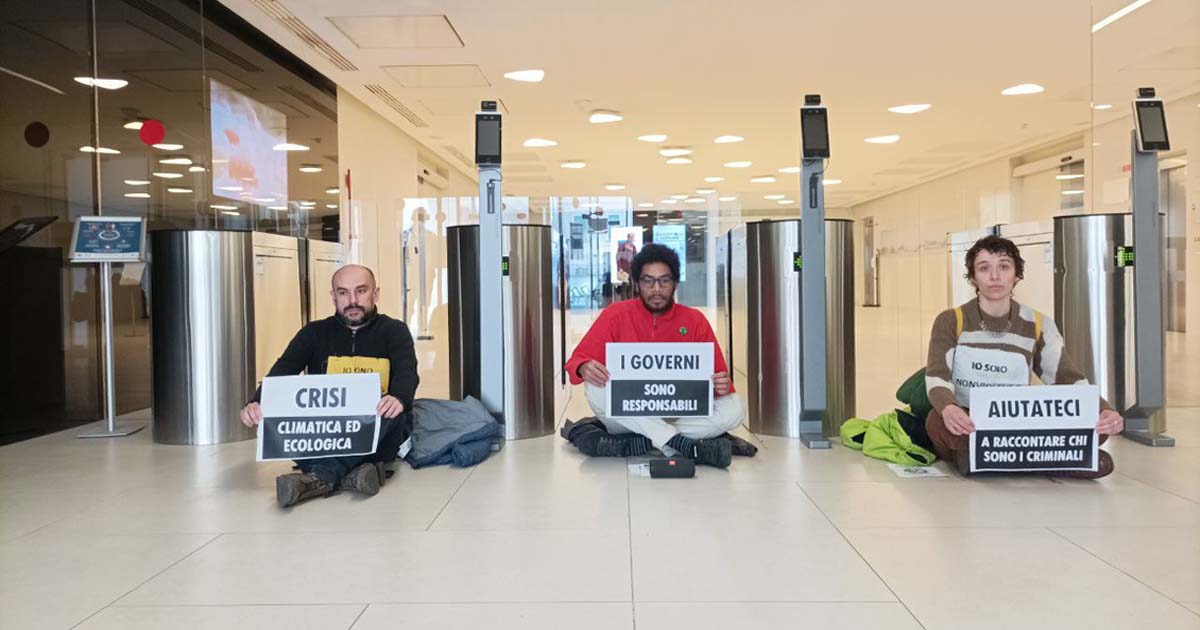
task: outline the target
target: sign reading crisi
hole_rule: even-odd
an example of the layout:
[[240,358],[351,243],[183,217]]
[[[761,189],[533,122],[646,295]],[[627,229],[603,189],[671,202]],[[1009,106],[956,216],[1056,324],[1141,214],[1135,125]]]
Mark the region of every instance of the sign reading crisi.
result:
[[263,420],[258,429],[258,461],[308,459],[325,457],[372,454],[377,448],[380,424],[376,411],[380,397],[380,376],[371,373],[268,377],[264,379],[262,389]]

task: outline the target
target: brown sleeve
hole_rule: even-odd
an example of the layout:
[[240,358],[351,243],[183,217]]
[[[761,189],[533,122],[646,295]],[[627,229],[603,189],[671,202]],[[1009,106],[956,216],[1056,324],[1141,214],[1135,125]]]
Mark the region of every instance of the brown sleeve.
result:
[[954,350],[957,346],[956,318],[953,309],[942,311],[935,320],[931,331],[926,370],[926,391],[931,404],[940,415],[946,406],[956,403],[954,387],[951,377]]
[[[1043,315],[1042,334],[1035,344],[1033,363],[1036,372],[1041,382],[1048,385],[1061,384],[1088,384],[1087,376],[1077,366],[1065,348],[1065,342],[1053,319]],[[1102,396],[1100,406],[1101,411],[1114,409]]]

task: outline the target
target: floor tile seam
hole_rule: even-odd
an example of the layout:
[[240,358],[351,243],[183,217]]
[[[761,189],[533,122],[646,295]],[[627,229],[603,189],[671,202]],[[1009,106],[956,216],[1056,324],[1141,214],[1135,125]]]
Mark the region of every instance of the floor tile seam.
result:
[[474,600],[384,600],[309,603],[269,602],[247,602],[225,603],[220,602],[190,603],[120,604],[112,604],[104,608],[139,609],[166,608],[244,608],[265,607],[294,608],[318,606],[325,607],[354,606],[436,606],[463,605],[501,605],[506,606],[529,605],[583,605],[600,604],[616,606],[630,604],[630,600],[620,599],[590,600],[524,600],[520,599]]
[[634,605],[659,604],[784,604],[836,604],[859,605],[892,606],[898,606],[907,609],[904,603],[898,600],[860,600],[776,599],[765,600],[761,599],[720,599],[686,600],[681,599],[667,600],[662,599],[646,600],[639,599],[634,601]]
[[[629,566],[630,576],[629,580],[630,588],[630,604],[631,626],[632,630],[636,630],[637,626],[636,611],[636,607],[635,603],[636,599],[633,534],[632,515],[633,511],[632,506],[632,486],[628,472],[625,476],[626,495],[627,537],[627,544],[629,555]],[[628,458],[626,458],[626,465],[628,468]]]
[[430,521],[424,531],[431,531],[433,526],[445,511],[450,504],[466,484],[473,476],[479,467],[472,467],[470,471],[462,480],[451,495],[446,501],[436,515]]
[[893,587],[881,576],[879,572],[865,557],[859,549],[855,546],[841,529],[828,515],[824,510],[807,492],[798,481],[797,485],[817,510],[822,514],[837,533],[856,554],[860,559],[872,572],[876,577],[890,592],[897,602],[901,604],[913,620],[924,630],[928,630],[924,623],[918,618],[909,606],[899,595]]
[[1138,478],[1124,471],[1114,471],[1118,475],[1159,491],[1200,506],[1200,501],[1193,499],[1157,485],[1149,481]]
[[1200,617],[1200,613],[1192,610],[1182,604],[1180,600],[1177,600],[1166,594],[1125,570],[1095,553],[1086,547],[1068,537],[1062,533],[1051,527],[1045,528],[1054,535],[1062,540],[1075,547],[1109,567],[1141,585],[1186,611]]
[[127,603],[115,602],[105,608],[137,609],[172,608],[242,608],[265,607],[292,608],[319,607],[336,607],[359,606],[367,605],[368,602],[358,601],[354,602],[317,602],[297,604],[276,602],[256,603]]
[[356,626],[361,618],[365,615],[371,604],[364,604],[362,609],[348,627],[347,630],[353,630],[354,626]]
[[165,573],[174,567],[185,561],[211,544],[222,537],[222,535],[216,535],[194,549],[193,549],[165,567],[121,594],[107,604],[94,611],[83,619],[71,626],[72,630],[85,623],[96,615]]

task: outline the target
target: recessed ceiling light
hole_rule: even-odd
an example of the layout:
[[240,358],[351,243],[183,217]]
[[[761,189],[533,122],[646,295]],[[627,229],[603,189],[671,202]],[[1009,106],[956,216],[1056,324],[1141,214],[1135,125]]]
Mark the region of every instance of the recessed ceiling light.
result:
[[801,167],[797,166],[791,166],[778,169],[778,172],[783,173],[792,174],[801,172]]
[[264,197],[262,198],[252,198],[257,203],[270,203],[275,201],[275,198],[271,197]]
[[648,134],[637,137],[637,139],[644,142],[659,143],[666,141],[668,137],[666,134]]
[[638,204],[638,207],[645,208],[651,208],[655,205],[654,204],[650,202],[643,202]]
[[242,192],[243,188],[239,186],[226,186],[216,188],[219,190],[233,192]]
[[171,151],[176,151],[180,150],[184,148],[182,144],[166,143],[160,143],[152,145],[155,149]]
[[562,168],[575,169],[581,169],[586,167],[586,162],[579,160],[569,160],[561,163],[560,165]]
[[210,208],[220,210],[237,210],[238,206],[232,205],[227,205],[215,204],[210,206]]
[[1056,176],[1056,180],[1071,180],[1084,178],[1084,174],[1062,174]]
[[269,211],[270,210],[279,211],[284,211],[288,209],[287,206],[268,206]]
[[539,69],[532,69],[528,70],[523,70],[508,72],[503,75],[504,77],[514,81],[535,83],[540,82],[544,79],[545,74],[543,70]]
[[900,139],[900,135],[885,135],[883,136],[869,137],[865,139],[865,142],[875,144],[889,144],[896,143]]
[[154,176],[165,179],[175,179],[184,177],[182,173],[164,172],[155,172],[151,174]]
[[779,194],[767,194],[769,195],[764,195],[764,199],[769,200],[778,200],[785,199],[787,195]]
[[704,198],[695,197],[689,198],[684,200],[684,203],[691,204],[700,204],[705,202]]
[[622,184],[617,184],[606,184],[605,186],[606,190],[613,191],[618,191],[625,190],[626,186]]
[[116,90],[124,87],[128,85],[128,81],[120,79],[112,79],[85,77],[74,77],[74,81],[90,87],[96,87],[109,90]]
[[322,172],[323,169],[319,166],[310,164],[306,164],[299,167],[298,171],[305,173],[317,173]]
[[166,191],[170,193],[181,194],[191,193],[194,191],[189,188],[182,188],[168,187]]
[[1002,90],[1001,94],[1006,96],[1015,95],[1024,95],[1040,93],[1044,91],[1043,87],[1036,84],[1027,83],[1009,87]]
[[929,104],[911,104],[909,105],[905,105],[889,107],[887,111],[900,114],[916,114],[930,109],[931,105]]
[[837,179],[827,179],[823,180],[823,185],[834,185],[841,184],[843,180]]
[[296,202],[301,206],[312,207],[316,205],[316,202],[311,200],[303,200]]
[[730,168],[747,168],[751,166],[753,162],[747,161],[735,161],[731,162],[724,163],[724,166]]
[[1110,104],[1098,104],[1094,106],[1095,111],[1096,110],[1107,110],[1112,108],[1113,106]]
[[684,156],[692,154],[693,150],[688,147],[667,147],[659,150],[660,155],[667,157],[673,157]]
[[623,116],[618,113],[619,112],[608,110],[593,110],[589,116],[589,122],[595,124],[618,122],[623,120]]
[[659,201],[659,203],[669,205],[677,204],[679,200],[673,199],[664,199]]
[[689,195],[683,194],[679,194],[675,195],[671,195],[670,198],[676,200],[681,200],[686,199],[690,196]]
[[224,210],[223,209],[222,214],[232,216],[240,216],[240,213],[235,211],[230,211]]
[[143,125],[143,121],[132,121],[123,125],[123,129],[136,130],[140,130]]
[[138,180],[128,179],[123,181],[124,183],[131,186],[140,186],[149,185],[151,182],[147,180]]
[[1118,10],[1096,23],[1092,27],[1091,32],[1095,33],[1150,2],[1152,0],[1136,0]]
[[714,139],[714,143],[720,144],[741,142],[745,139],[743,137],[735,135],[722,135]]
[[734,201],[737,199],[736,196],[722,196],[718,198],[718,200],[724,202]]
[[674,157],[667,160],[666,163],[672,165],[677,165],[690,164],[693,162],[690,158],[684,157]]
[[167,158],[159,159],[159,163],[163,164],[178,165],[191,165],[193,161],[189,158],[185,157],[171,157]]
[[328,209],[338,209],[339,206],[336,204],[327,204],[324,206]]
[[92,153],[107,154],[111,155],[120,154],[119,150],[103,147],[96,148],[89,146],[82,146],[79,150],[86,153]]
[[272,149],[276,151],[308,151],[310,147],[295,143],[289,143],[288,142],[273,145]]
[[187,170],[190,172],[203,172],[207,169],[201,166],[192,166]]
[[715,183],[719,182],[724,181],[724,177],[714,176],[706,177],[703,180],[707,183]]
[[753,183],[775,183],[777,179],[773,176],[758,176],[754,177],[749,180]]
[[694,191],[698,194],[714,194],[717,190],[710,188],[698,188]]
[[1085,190],[1065,190],[1060,192],[1063,195],[1080,195],[1084,194]]
[[332,187],[325,189],[324,193],[331,194],[335,194],[335,195],[340,193],[340,189],[336,187]]
[[776,202],[777,204],[782,205],[788,205],[794,203],[796,203],[792,200],[788,199],[784,199]]
[[523,146],[527,148],[534,148],[553,147],[559,145],[556,141],[547,139],[537,138],[531,138],[523,141]]
[[148,193],[140,192],[135,192],[131,193],[125,193],[124,197],[131,198],[149,198],[152,196]]

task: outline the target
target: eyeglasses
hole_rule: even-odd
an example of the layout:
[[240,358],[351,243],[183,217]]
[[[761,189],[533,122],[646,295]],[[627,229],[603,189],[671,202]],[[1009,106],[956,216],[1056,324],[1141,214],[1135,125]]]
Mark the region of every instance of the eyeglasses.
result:
[[640,286],[646,289],[652,289],[656,284],[661,288],[669,288],[675,283],[675,279],[669,275],[659,277],[645,276],[641,276],[638,281]]

